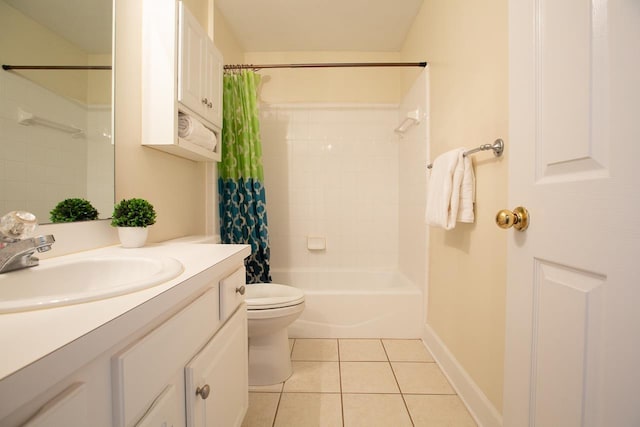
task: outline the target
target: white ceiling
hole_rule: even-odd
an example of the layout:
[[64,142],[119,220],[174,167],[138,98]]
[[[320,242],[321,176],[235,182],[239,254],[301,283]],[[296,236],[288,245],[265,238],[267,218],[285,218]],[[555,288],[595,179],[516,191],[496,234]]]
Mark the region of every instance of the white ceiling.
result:
[[225,17],[232,31],[244,49],[249,52],[284,51],[390,51],[395,52],[400,50],[411,25],[424,0],[215,0],[220,13]]
[[5,2],[77,46],[87,53],[92,54],[110,53],[112,41],[111,33],[112,23],[112,0],[67,0],[63,1],[41,0],[5,0]]

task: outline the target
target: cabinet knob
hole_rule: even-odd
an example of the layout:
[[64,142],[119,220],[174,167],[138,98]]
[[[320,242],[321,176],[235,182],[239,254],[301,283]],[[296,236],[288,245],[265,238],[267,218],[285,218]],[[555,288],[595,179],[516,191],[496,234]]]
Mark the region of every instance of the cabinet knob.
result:
[[204,98],[201,100],[202,104],[207,105],[208,105],[209,101],[207,98]]
[[236,288],[235,291],[235,292],[241,294],[239,295],[244,295],[246,290],[245,285],[243,285],[241,286]]
[[212,102],[209,102],[208,105],[209,108],[212,108],[213,106]]
[[206,400],[208,397],[210,393],[210,386],[207,384],[206,384],[202,387],[198,387],[196,390],[196,395],[200,396],[203,400]]

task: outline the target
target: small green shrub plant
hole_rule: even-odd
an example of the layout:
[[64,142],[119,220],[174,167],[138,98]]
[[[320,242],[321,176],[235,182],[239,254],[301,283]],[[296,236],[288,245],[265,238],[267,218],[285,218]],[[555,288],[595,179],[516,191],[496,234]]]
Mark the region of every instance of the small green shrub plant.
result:
[[68,198],[58,203],[50,213],[50,221],[53,223],[84,221],[97,220],[99,214],[89,201],[81,198]]
[[146,227],[154,224],[156,219],[156,213],[152,204],[143,199],[137,198],[133,198],[131,199],[124,199],[115,205],[112,217],[111,225],[115,227]]

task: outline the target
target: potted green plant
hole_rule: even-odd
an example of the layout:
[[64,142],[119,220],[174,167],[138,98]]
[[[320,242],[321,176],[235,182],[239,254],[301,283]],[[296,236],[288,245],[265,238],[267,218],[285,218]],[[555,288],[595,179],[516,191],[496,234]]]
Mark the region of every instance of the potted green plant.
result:
[[50,213],[50,220],[52,223],[71,222],[97,220],[99,213],[92,205],[90,202],[82,198],[68,198],[58,203]]
[[144,246],[148,233],[148,226],[153,225],[156,220],[156,213],[152,204],[145,199],[135,198],[130,199],[124,199],[115,205],[112,217],[111,225],[118,228],[118,232],[121,243],[123,247],[131,248]]

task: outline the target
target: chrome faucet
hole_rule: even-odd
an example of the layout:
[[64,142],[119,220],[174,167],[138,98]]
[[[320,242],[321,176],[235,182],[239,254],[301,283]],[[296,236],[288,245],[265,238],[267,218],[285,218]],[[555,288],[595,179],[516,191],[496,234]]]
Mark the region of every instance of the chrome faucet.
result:
[[32,255],[36,252],[45,252],[51,249],[51,245],[55,242],[53,235],[43,235],[35,237],[29,237],[37,226],[37,220],[34,214],[24,211],[13,211],[8,213],[0,218],[0,274],[6,272],[35,266],[39,264],[39,259]]
[[39,264],[39,259],[33,256],[36,251],[41,253],[50,250],[55,240],[53,235],[42,235],[34,237],[21,239],[11,239],[0,237],[0,274],[6,272],[35,266]]

